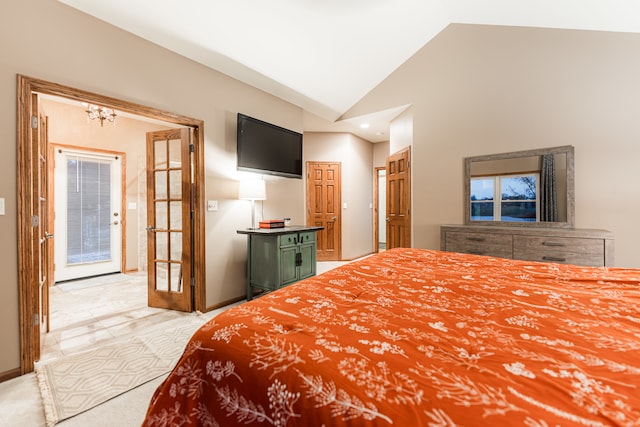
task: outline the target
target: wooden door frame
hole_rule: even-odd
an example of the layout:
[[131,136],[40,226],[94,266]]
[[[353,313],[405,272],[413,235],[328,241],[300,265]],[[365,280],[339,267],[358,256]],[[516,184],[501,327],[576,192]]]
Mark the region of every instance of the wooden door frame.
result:
[[35,346],[39,344],[39,317],[38,273],[32,268],[38,256],[33,245],[34,234],[32,200],[34,196],[31,179],[32,163],[31,138],[31,94],[35,92],[101,105],[145,117],[192,128],[194,132],[194,222],[193,226],[194,246],[194,310],[206,311],[205,243],[204,174],[204,121],[126,101],[22,75],[17,75],[17,179],[18,221],[18,267],[20,358],[20,374],[34,371],[35,357]]

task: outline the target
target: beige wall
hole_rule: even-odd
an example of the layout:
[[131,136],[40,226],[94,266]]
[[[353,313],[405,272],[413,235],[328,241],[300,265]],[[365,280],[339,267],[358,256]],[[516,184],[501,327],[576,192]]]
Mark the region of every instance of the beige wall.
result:
[[414,137],[413,133],[414,129],[413,118],[413,112],[412,108],[408,108],[391,122],[390,127],[390,140],[389,144],[390,154],[393,154],[399,152],[408,147],[412,146],[414,142]]
[[[19,368],[19,325],[18,321],[16,175],[16,75],[21,74],[149,106],[203,120],[205,124],[205,198],[219,200],[219,211],[206,213],[206,286],[207,304],[211,306],[244,295],[245,289],[246,239],[235,232],[250,223],[250,210],[246,202],[237,200],[238,174],[235,169],[236,115],[238,111],[302,133],[302,110],[294,106],[70,8],[54,0],[5,0],[0,7],[0,144],[0,171],[0,197],[5,198],[6,215],[0,217],[0,232],[4,242],[0,249],[0,269],[4,277],[0,284],[0,343],[0,373]],[[269,200],[265,201],[265,211],[280,214],[279,207],[272,207],[280,200],[287,200],[288,206],[303,205],[304,190],[302,180],[271,180],[268,185]],[[299,206],[291,216],[303,217],[303,208]]]
[[373,211],[372,207],[373,199],[373,144],[353,135],[344,133],[304,133],[304,155],[305,161],[341,162],[342,180],[342,260],[354,259],[373,252]]
[[386,160],[390,153],[390,149],[389,140],[384,142],[380,142],[373,145],[373,151],[374,149],[373,156],[374,160],[373,167],[386,167]]
[[438,249],[440,224],[463,224],[463,158],[470,156],[566,145],[575,146],[576,227],[607,229],[615,234],[615,265],[640,268],[638,213],[640,209],[640,169],[637,165],[640,154],[640,122],[637,117],[640,94],[640,34],[465,25],[450,25],[441,33],[345,114],[347,118],[411,103],[413,118],[413,246]]

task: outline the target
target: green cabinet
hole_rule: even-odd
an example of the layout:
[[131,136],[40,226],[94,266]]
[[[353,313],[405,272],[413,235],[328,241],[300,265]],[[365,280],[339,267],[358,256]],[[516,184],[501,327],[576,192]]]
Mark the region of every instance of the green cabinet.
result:
[[248,239],[247,266],[247,300],[253,299],[254,288],[260,289],[267,292],[272,291],[316,274],[316,231],[321,230],[322,227],[291,226],[277,229],[238,230],[238,234],[246,234]]

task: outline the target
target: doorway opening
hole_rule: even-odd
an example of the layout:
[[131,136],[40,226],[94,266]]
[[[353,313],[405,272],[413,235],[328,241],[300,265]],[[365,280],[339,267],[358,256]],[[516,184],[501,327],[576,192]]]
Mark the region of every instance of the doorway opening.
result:
[[[188,256],[193,284],[193,297],[190,302],[189,309],[205,311],[205,302],[204,251],[204,210],[202,204],[204,190],[203,125],[202,121],[152,108],[28,77],[18,76],[18,190],[19,208],[18,225],[20,331],[21,374],[33,371],[35,361],[40,360],[43,344],[43,331],[49,330],[49,290],[55,279],[52,269],[47,266],[47,252],[53,248],[54,233],[50,233],[52,218],[46,220],[47,204],[54,203],[55,197],[51,200],[39,196],[47,193],[45,189],[51,189],[52,182],[38,186],[33,184],[37,176],[46,176],[50,165],[45,166],[47,148],[39,151],[37,146],[44,139],[37,136],[45,126],[32,126],[43,115],[38,113],[38,96],[53,97],[67,103],[85,102],[109,107],[117,110],[120,115],[130,115],[139,119],[167,123],[174,128],[180,127],[190,129],[192,152],[189,156],[189,170],[193,170],[193,182],[188,184],[192,190],[189,215],[193,220],[189,231],[193,249]],[[118,274],[128,277],[144,275],[143,282],[148,282],[141,262],[134,269],[124,253]],[[113,208],[108,215],[111,223],[115,222],[124,229],[127,211],[135,210],[137,202],[120,197],[127,202],[126,207],[114,218]],[[39,175],[32,159],[40,158],[43,163],[43,174]],[[116,236],[126,250],[127,245],[126,238]],[[128,191],[126,180],[121,186],[124,195]],[[128,256],[139,257],[139,250],[133,250]],[[140,143],[143,148],[146,142],[143,136]],[[142,165],[146,162],[146,156],[142,156]]]
[[375,202],[374,209],[374,252],[381,252],[386,250],[386,225],[387,227],[386,203],[387,194],[386,187],[386,167],[376,167],[374,170],[374,198]]

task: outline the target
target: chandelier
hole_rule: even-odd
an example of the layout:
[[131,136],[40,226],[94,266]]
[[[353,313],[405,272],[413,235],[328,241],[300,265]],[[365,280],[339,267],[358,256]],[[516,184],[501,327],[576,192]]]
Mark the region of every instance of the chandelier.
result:
[[83,103],[84,107],[89,119],[92,120],[99,119],[102,127],[105,120],[109,122],[114,122],[117,115],[116,115],[114,110],[110,108],[100,106],[87,103]]

